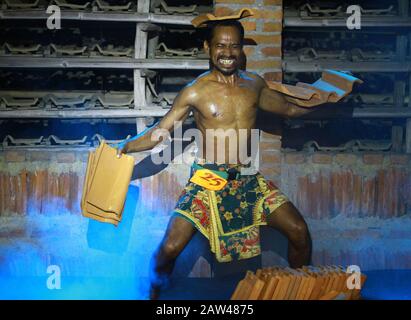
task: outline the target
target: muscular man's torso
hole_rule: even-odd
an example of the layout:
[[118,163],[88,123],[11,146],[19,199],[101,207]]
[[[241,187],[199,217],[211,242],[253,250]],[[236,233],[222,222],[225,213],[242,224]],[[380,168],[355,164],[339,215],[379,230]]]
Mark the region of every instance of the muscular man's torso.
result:
[[[239,163],[239,152],[246,147],[250,151],[250,139],[251,129],[255,128],[256,117],[260,93],[264,85],[264,81],[257,75],[242,71],[235,84],[229,84],[218,82],[211,72],[197,79],[190,89],[194,92],[194,102],[192,108],[197,128],[201,131],[203,138],[203,146],[199,146],[203,151],[202,156],[207,160],[216,162],[233,163]],[[225,143],[218,145],[218,140],[216,136],[221,136],[225,135]],[[236,147],[230,147],[229,143],[230,141],[236,145]],[[207,150],[213,154],[213,159],[210,159],[210,153],[207,154]],[[210,131],[211,128],[218,131]],[[212,137],[213,132],[217,135]],[[214,146],[210,150],[210,145]]]

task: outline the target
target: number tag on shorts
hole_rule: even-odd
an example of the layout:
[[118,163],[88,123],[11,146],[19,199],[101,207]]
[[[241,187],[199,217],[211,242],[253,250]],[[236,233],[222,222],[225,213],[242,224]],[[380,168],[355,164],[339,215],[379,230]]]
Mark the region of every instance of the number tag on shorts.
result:
[[227,180],[214,173],[210,170],[206,169],[198,169],[200,170],[196,170],[194,175],[190,178],[190,182],[192,182],[196,184],[209,190],[217,191],[223,189],[226,184],[227,184]]

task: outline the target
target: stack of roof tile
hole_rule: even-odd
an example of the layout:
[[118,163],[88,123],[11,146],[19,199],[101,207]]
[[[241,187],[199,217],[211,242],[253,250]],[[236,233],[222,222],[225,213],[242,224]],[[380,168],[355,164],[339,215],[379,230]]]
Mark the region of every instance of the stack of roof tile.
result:
[[83,216],[94,219],[101,222],[111,223],[117,226],[121,220],[126,196],[134,165],[134,157],[124,154],[117,158],[117,153],[115,148],[109,146],[103,141],[97,149],[89,154],[89,155],[81,202],[81,207]]
[[[255,273],[248,271],[244,279],[240,281],[231,297],[231,300],[356,300],[360,299],[360,293],[361,289],[350,289],[347,284],[349,283],[354,275],[345,271],[342,267],[332,266],[323,266],[317,267],[310,266],[297,269],[276,267],[260,269]],[[362,274],[360,276],[362,288],[366,279],[366,275]]]

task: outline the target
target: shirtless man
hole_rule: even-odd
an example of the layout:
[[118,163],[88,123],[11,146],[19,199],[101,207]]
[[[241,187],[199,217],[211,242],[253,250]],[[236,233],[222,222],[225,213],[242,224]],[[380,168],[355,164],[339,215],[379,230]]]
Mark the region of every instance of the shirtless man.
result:
[[[209,54],[211,70],[200,76],[181,91],[176,98],[172,107],[157,125],[138,138],[125,144],[118,152],[129,153],[152,149],[159,142],[151,140],[151,135],[155,129],[161,128],[171,132],[176,121],[184,122],[192,110],[198,128],[206,138],[206,129],[232,129],[236,132],[240,129],[246,129],[249,133],[255,127],[258,107],[282,117],[296,117],[312,111],[312,109],[300,107],[290,102],[285,95],[269,89],[263,79],[259,75],[239,70],[242,62],[244,30],[237,20],[225,20],[211,27],[209,37],[204,43],[204,49]],[[204,203],[202,214],[206,213],[205,219],[208,224],[207,201],[203,198],[197,198],[197,207],[191,202],[201,188],[189,184],[179,202],[179,214],[174,214],[171,218],[164,237],[152,258],[151,298],[157,298],[161,286],[171,273],[176,259],[198,229],[208,237],[205,230],[208,225],[201,224],[193,218],[191,211],[195,211]],[[288,238],[288,262],[293,269],[310,264],[311,248],[311,240],[307,224],[295,206],[271,184],[265,182],[259,174],[258,183],[246,188],[267,198],[271,196],[271,201],[268,205],[264,204],[257,222],[253,221],[249,224],[267,225],[278,230]],[[221,261],[229,261],[233,258],[239,259],[252,257],[260,253],[259,248],[253,245],[259,240],[257,231],[253,229],[251,233],[243,233],[228,245],[229,239],[217,238],[222,241],[215,247],[213,252],[219,251]],[[241,199],[241,206],[231,211],[224,207],[220,217],[227,227],[243,214],[243,210],[253,198]],[[235,194],[236,190],[232,185],[229,192],[216,191],[216,199],[221,208],[228,205],[225,200],[231,193],[240,199],[245,192]],[[249,183],[251,178],[240,178],[236,175],[234,181]],[[226,162],[233,156],[228,148],[224,151]],[[239,223],[239,229],[249,231],[247,224]],[[230,167],[226,166],[213,168],[221,171]],[[203,156],[206,153],[203,143]],[[216,155],[211,161],[218,159]]]

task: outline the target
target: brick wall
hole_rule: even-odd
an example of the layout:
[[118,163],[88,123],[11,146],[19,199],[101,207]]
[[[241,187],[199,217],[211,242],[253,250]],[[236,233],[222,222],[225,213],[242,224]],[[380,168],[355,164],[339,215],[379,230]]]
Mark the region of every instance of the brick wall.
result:
[[[365,269],[392,269],[411,268],[411,221],[410,216],[411,200],[411,164],[409,155],[390,153],[347,153],[278,151],[281,141],[279,136],[263,132],[261,139],[262,161],[261,170],[266,177],[272,179],[291,200],[301,212],[309,226],[313,240],[313,264],[358,264]],[[0,152],[0,251],[12,251],[12,257],[20,255],[29,268],[31,258],[19,251],[22,247],[40,251],[46,260],[64,260],[66,271],[72,274],[88,269],[83,265],[101,258],[89,252],[87,236],[89,220],[80,216],[79,205],[87,155],[86,151],[19,151]],[[171,165],[155,176],[132,182],[138,189],[138,199],[133,200],[137,207],[127,214],[134,222],[128,234],[130,245],[127,252],[133,264],[148,265],[149,258],[164,233],[169,216],[188,177],[188,165]],[[211,276],[210,256],[206,241],[198,238],[179,261],[177,272],[184,275],[207,277]],[[264,231],[262,265],[286,264],[286,244],[279,234],[270,230]],[[135,271],[131,268],[121,271],[129,274]],[[142,267],[141,274],[146,274],[148,268]],[[7,270],[14,273],[14,267]],[[86,255],[87,261],[81,259]]]
[[[278,81],[282,81],[281,58],[282,57],[281,48],[282,38],[281,40],[283,14],[282,5],[282,0],[215,0],[215,14],[230,14],[233,10],[237,10],[246,7],[253,9],[255,13],[255,16],[247,18],[241,20],[245,30],[245,37],[254,40],[257,45],[249,46],[245,46],[244,49],[247,59],[247,70],[257,73],[267,80]],[[260,150],[260,158],[261,172],[269,179],[277,183],[281,172],[280,160],[281,140],[280,135],[263,132],[261,137]]]
[[[312,264],[359,265],[363,270],[378,269],[411,269],[411,156],[405,154],[370,152],[344,153],[322,152],[291,152],[281,153],[281,176],[279,186],[301,212],[309,226],[313,241]],[[264,265],[285,264],[285,255],[275,255],[265,252]]]
[[222,14],[230,14],[232,10],[240,9],[244,7],[249,7],[255,11],[255,16],[241,20],[245,30],[245,37],[253,40],[258,44],[254,46],[245,46],[245,51],[247,59],[247,70],[256,72],[268,80],[281,81],[282,77],[281,64],[281,42],[282,20],[283,15],[282,8],[282,0],[215,0],[215,13]]
[[[319,217],[320,211],[331,216],[341,213],[351,216],[377,216],[383,218],[401,216],[410,205],[408,204],[410,156],[403,154],[362,153],[354,154],[283,152],[279,151],[280,137],[263,132],[261,138],[262,160],[261,171],[267,177],[276,180],[292,197],[293,202],[309,217]],[[45,202],[47,198],[56,197],[61,198],[66,209],[73,213],[79,213],[79,208],[71,203],[78,201],[82,188],[82,181],[88,152],[18,151],[7,151],[0,154],[0,211],[2,215],[21,214],[27,213],[27,204],[31,195],[39,200],[38,213],[45,214],[41,199]],[[143,197],[151,202],[157,202],[159,194],[173,194],[170,201],[160,200],[160,207],[165,207],[166,203],[177,199],[179,192],[176,188],[165,189],[168,186],[183,185],[185,181],[184,177],[177,179],[175,175],[164,172],[141,181],[143,188],[146,192]],[[322,203],[316,200],[318,194],[325,195],[327,203]],[[335,207],[330,207],[331,192]],[[296,184],[292,189],[289,185],[293,184],[295,179]],[[351,199],[353,204],[343,203]],[[281,167],[284,172],[281,177]],[[291,172],[294,176],[290,180]]]
[[[67,276],[106,276],[113,273],[117,276],[134,277],[137,269],[142,277],[148,277],[148,266],[151,256],[162,237],[166,228],[170,214],[188,178],[189,171],[187,165],[170,166],[154,176],[133,181],[130,188],[124,216],[118,228],[81,217],[80,202],[88,154],[88,150],[70,149],[62,150],[30,150],[26,149],[0,152],[0,275],[25,276],[43,276],[50,261],[61,266],[63,274]],[[183,257],[186,267],[179,273],[188,276],[209,276],[210,272],[202,261],[201,257],[189,252]],[[106,244],[111,234],[122,249],[120,261]],[[138,163],[145,155],[135,155]],[[121,241],[129,244],[120,246]],[[145,170],[137,166],[136,170]]]
[[386,219],[404,216],[411,207],[411,201],[409,196],[411,192],[411,177],[410,156],[405,154],[359,153],[345,153],[317,152],[313,153],[297,152],[285,152],[282,156],[282,162],[281,189],[288,194],[295,205],[303,212],[306,217],[316,219],[328,219],[340,215],[346,217],[374,217],[382,219]]
[[[50,150],[34,151],[21,150],[0,152],[0,216],[25,215],[31,213],[46,214],[49,206],[54,207],[58,201],[58,210],[72,214],[81,214],[79,205],[81,196],[88,154],[88,150],[81,151],[77,150],[55,151]],[[161,207],[166,213],[172,210],[171,202],[177,200],[183,186],[188,178],[188,166],[180,166],[174,166],[171,171],[165,170],[156,175],[138,180],[136,184],[141,187],[142,198],[146,199],[148,210],[154,210]],[[137,162],[145,156],[140,154],[135,156]],[[135,170],[141,170],[138,166]]]
[[260,140],[260,172],[268,179],[272,181],[277,185],[279,185],[281,178],[281,164],[282,160],[281,149],[281,136],[261,131]]
[[81,193],[86,161],[87,161],[87,152],[53,151],[34,151],[30,152],[22,150],[20,151],[7,151],[0,153],[0,216],[19,215],[26,215],[30,213],[43,214],[47,214],[47,210],[54,208],[57,204],[58,210],[77,215],[80,211],[79,204]]

